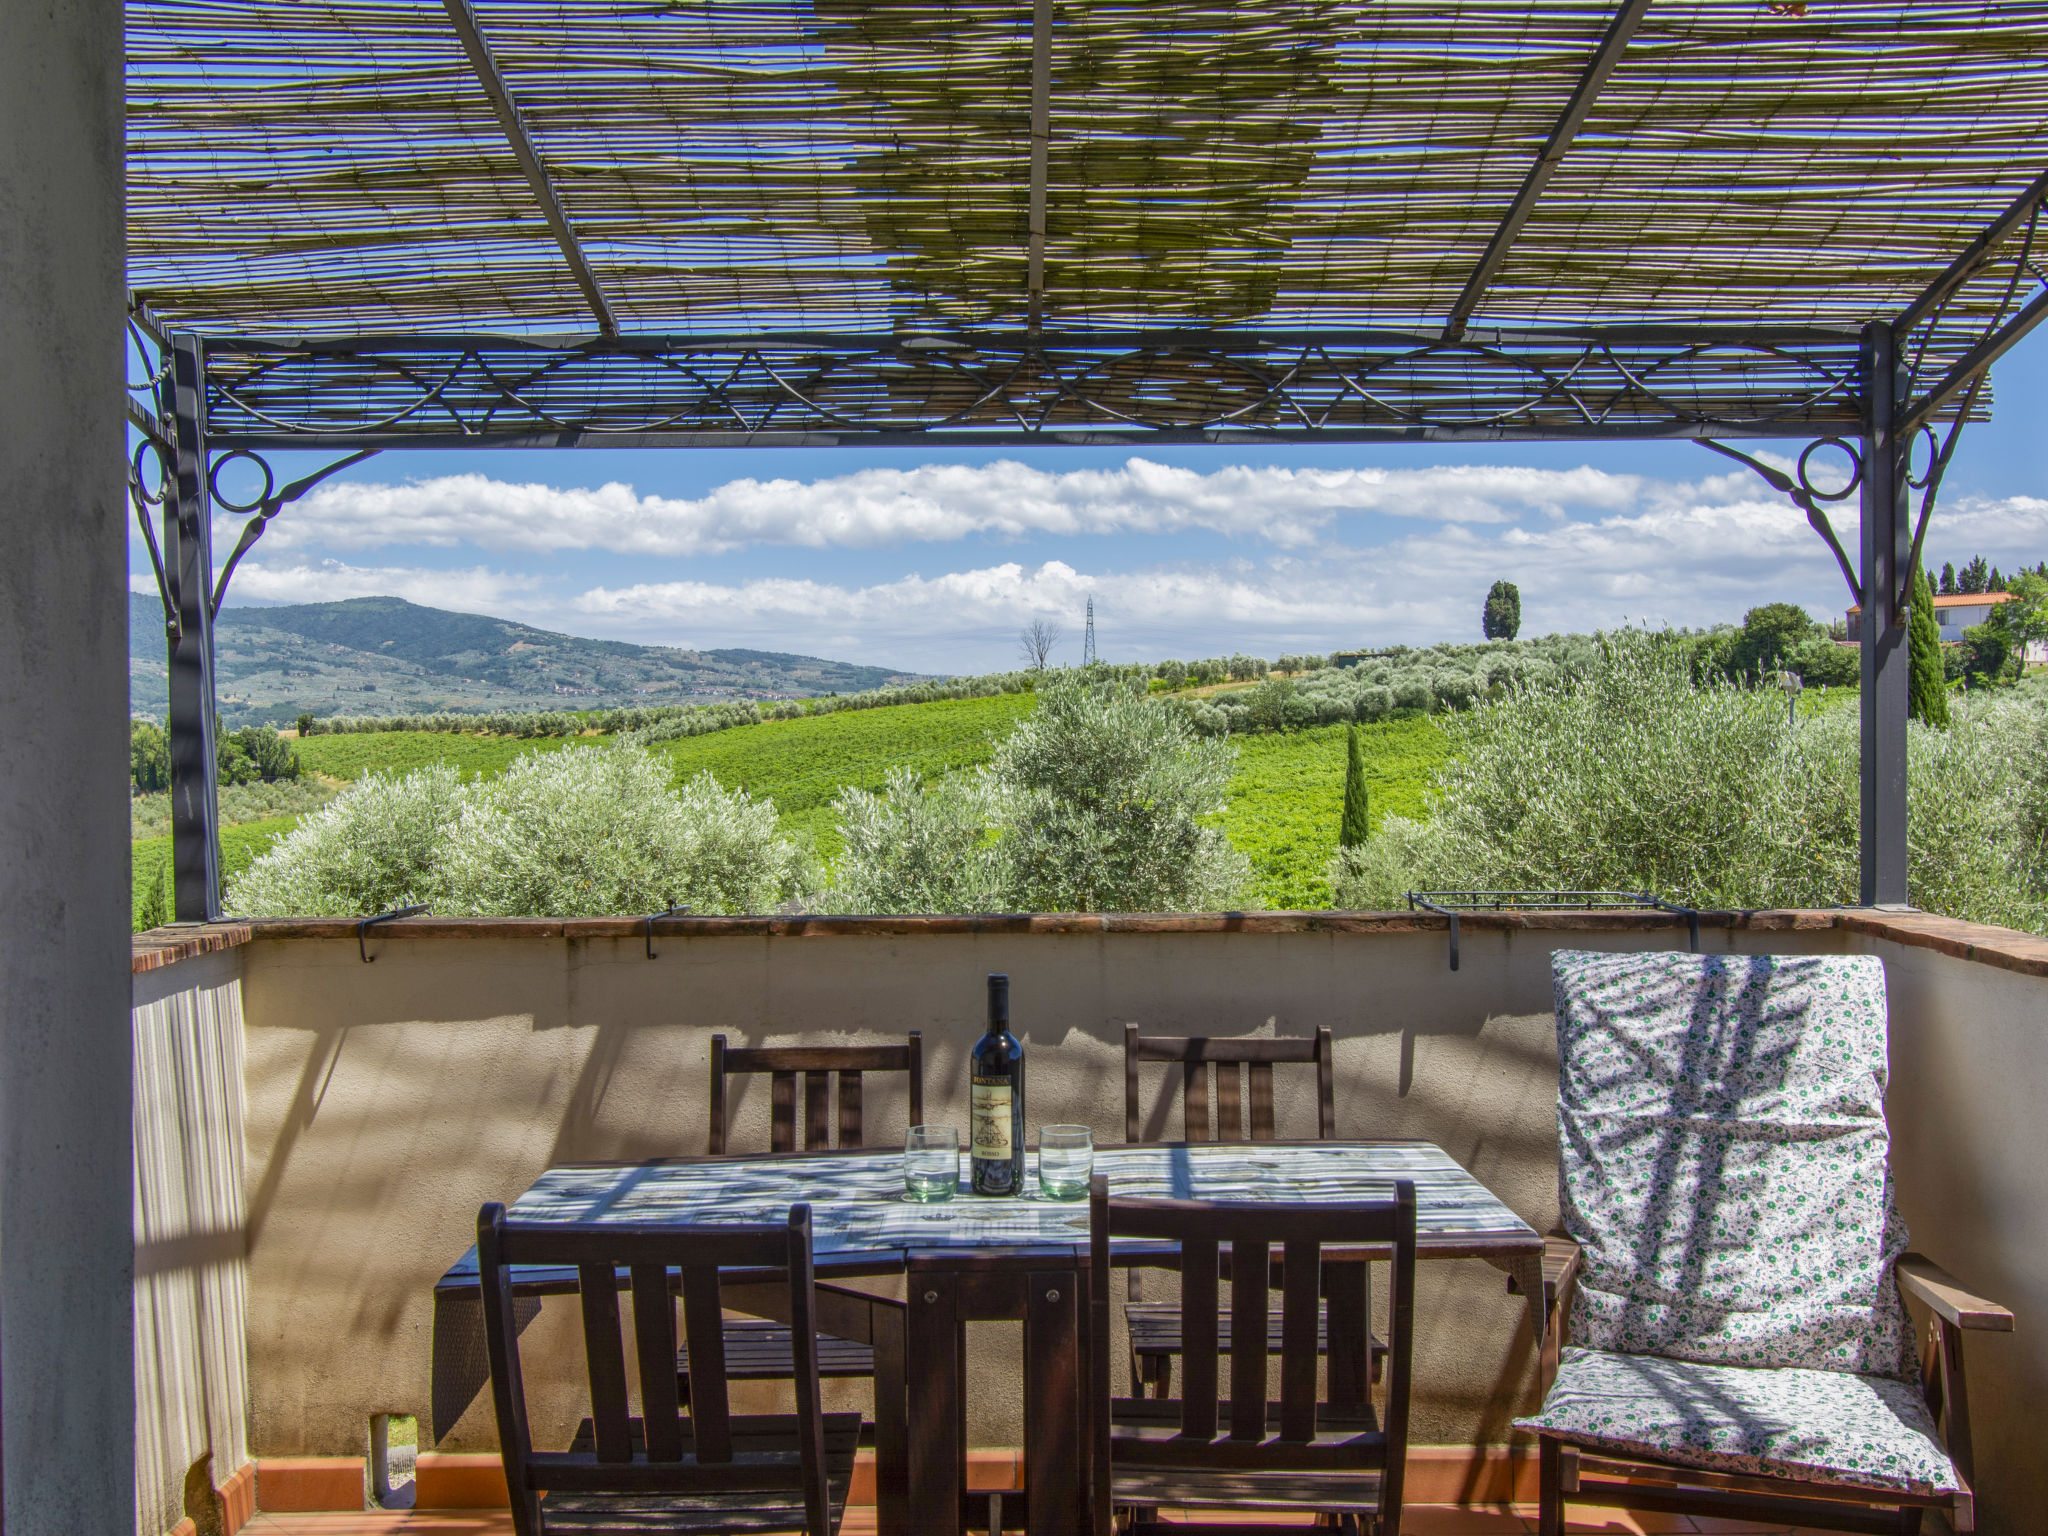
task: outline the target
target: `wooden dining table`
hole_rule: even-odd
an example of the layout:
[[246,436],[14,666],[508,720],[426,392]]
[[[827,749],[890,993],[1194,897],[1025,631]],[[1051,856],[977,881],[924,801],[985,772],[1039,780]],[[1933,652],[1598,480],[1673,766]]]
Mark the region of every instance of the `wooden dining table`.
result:
[[[1083,1338],[1088,1300],[1088,1204],[1039,1196],[1035,1166],[1027,1166],[1026,1197],[975,1197],[963,1186],[953,1201],[922,1205],[905,1200],[900,1150],[568,1165],[549,1169],[509,1208],[513,1220],[698,1224],[777,1219],[797,1202],[811,1205],[821,1330],[874,1347],[877,1518],[882,1536],[960,1531],[970,1502],[965,1484],[965,1324],[1021,1318],[1023,1326],[1024,1488],[1009,1521],[1035,1536],[1088,1530],[1083,1442],[1087,1415]],[[1478,1258],[1506,1272],[1529,1303],[1538,1341],[1543,1330],[1542,1238],[1445,1152],[1426,1141],[1166,1143],[1098,1148],[1094,1165],[1119,1197],[1333,1204],[1390,1197],[1397,1178],[1415,1183],[1419,1259]],[[435,1289],[432,1435],[441,1439],[488,1382],[474,1248],[449,1267]],[[1370,1387],[1370,1263],[1384,1252],[1325,1250],[1330,1401],[1363,1403]],[[769,1318],[787,1311],[787,1289],[769,1277],[734,1276],[723,1288],[727,1306]],[[514,1302],[530,1319],[544,1297],[576,1292],[575,1272],[532,1267],[514,1270]],[[1173,1263],[1172,1244],[1119,1240],[1112,1257],[1120,1265]],[[834,1282],[881,1276],[903,1277],[904,1300]]]

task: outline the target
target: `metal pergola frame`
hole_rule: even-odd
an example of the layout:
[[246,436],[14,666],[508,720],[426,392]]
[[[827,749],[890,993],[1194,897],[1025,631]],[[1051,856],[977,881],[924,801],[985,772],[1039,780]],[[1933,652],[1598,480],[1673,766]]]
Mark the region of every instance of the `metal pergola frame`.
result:
[[[1063,233],[1048,220],[1055,16],[1053,0],[1033,0],[1017,66],[1026,115],[1021,324],[900,315],[883,329],[636,331],[626,326],[616,266],[594,258],[573,197],[550,166],[545,124],[530,118],[469,0],[444,0],[449,31],[594,330],[363,328],[330,334],[250,332],[161,303],[160,289],[138,291],[131,319],[149,377],[131,382],[132,500],[156,564],[169,642],[175,913],[182,922],[218,916],[219,880],[214,783],[212,624],[235,564],[276,514],[325,476],[383,448],[849,446],[1694,440],[1749,465],[1805,511],[1862,607],[1862,901],[1882,907],[1906,903],[1906,601],[1938,490],[1964,424],[1985,414],[1988,368],[2048,316],[2048,268],[2037,235],[2048,201],[2048,171],[2037,176],[1949,262],[1891,315],[1859,322],[1734,323],[1703,318],[1594,324],[1475,324],[1652,13],[1651,0],[1620,0],[1484,244],[1434,319],[1403,325],[1110,324],[1081,319],[1051,270]],[[251,514],[236,551],[216,575],[209,530],[214,506]],[[304,449],[343,455],[321,470],[280,488],[265,455]],[[251,502],[230,505],[217,486],[225,463],[254,460],[264,487]],[[1728,445],[1739,440],[1802,444],[1793,470]],[[1808,472],[1823,447],[1847,457],[1847,480],[1823,485]],[[1828,511],[1856,499],[1860,547],[1846,549]]]

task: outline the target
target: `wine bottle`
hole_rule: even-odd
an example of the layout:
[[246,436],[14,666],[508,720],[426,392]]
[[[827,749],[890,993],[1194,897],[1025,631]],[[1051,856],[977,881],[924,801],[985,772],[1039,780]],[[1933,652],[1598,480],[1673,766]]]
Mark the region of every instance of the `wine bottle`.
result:
[[994,973],[988,977],[988,1028],[971,1052],[971,1189],[981,1195],[1021,1195],[1024,1191],[1024,1067],[1022,1046],[1009,1031],[1008,976]]

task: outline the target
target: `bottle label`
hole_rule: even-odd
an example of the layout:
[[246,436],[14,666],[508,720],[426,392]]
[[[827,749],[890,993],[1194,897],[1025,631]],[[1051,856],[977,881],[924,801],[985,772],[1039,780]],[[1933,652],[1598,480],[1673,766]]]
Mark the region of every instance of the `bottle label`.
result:
[[971,1086],[971,1155],[977,1158],[1003,1160],[1012,1159],[1012,1086],[1008,1078],[990,1078],[974,1077]]

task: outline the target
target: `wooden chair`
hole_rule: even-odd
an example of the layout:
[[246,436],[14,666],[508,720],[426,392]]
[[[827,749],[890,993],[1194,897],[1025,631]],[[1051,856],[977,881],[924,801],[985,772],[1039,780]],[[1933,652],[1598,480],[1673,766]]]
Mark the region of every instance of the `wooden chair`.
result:
[[[1140,1063],[1181,1063],[1184,1141],[1274,1140],[1273,1071],[1275,1065],[1313,1065],[1317,1071],[1318,1137],[1329,1140],[1335,1136],[1333,1039],[1327,1026],[1311,1037],[1247,1038],[1144,1036],[1136,1024],[1125,1024],[1126,1142],[1144,1141],[1140,1108]],[[1143,1301],[1141,1274],[1132,1270],[1126,1320],[1132,1350],[1134,1377],[1162,1398],[1171,1390],[1172,1358],[1182,1352],[1182,1310],[1175,1304]],[[1281,1345],[1275,1321],[1268,1346],[1276,1351]],[[1326,1325],[1319,1325],[1320,1348],[1327,1349]],[[1211,1113],[1211,1084],[1215,1089],[1215,1113]],[[1230,1351],[1227,1332],[1220,1347]],[[1243,1111],[1249,1105],[1249,1125]]]
[[[1184,1141],[1270,1140],[1274,1138],[1273,1070],[1274,1064],[1314,1064],[1317,1076],[1318,1134],[1323,1140],[1335,1137],[1333,1041],[1329,1028],[1319,1028],[1313,1038],[1144,1036],[1136,1024],[1125,1024],[1126,1141],[1142,1142],[1139,1102],[1139,1068],[1141,1062],[1182,1063]],[[1245,1123],[1239,1066],[1249,1074],[1249,1128]],[[1212,1073],[1216,1092],[1216,1114],[1210,1114]]]
[[[920,1032],[910,1031],[901,1046],[731,1048],[723,1034],[711,1036],[708,1150],[715,1156],[728,1154],[727,1077],[751,1073],[772,1075],[770,1152],[785,1153],[797,1151],[797,1114],[799,1078],[803,1111],[803,1151],[829,1150],[834,1095],[831,1077],[837,1073],[837,1123],[840,1151],[863,1146],[863,1090],[867,1072],[899,1072],[906,1075],[909,1125],[923,1123],[923,1076]],[[789,1328],[778,1322],[749,1318],[729,1319],[723,1336],[725,1372],[731,1380],[778,1380],[790,1377],[793,1357]],[[817,1338],[820,1373],[827,1378],[871,1378],[875,1372],[872,1346],[824,1334]],[[690,1398],[688,1345],[677,1352],[677,1373],[685,1402]]]
[[[1391,1201],[1340,1206],[1114,1200],[1102,1174],[1091,1185],[1089,1371],[1091,1445],[1088,1466],[1096,1536],[1106,1536],[1121,1508],[1126,1536],[1168,1536],[1249,1530],[1241,1521],[1212,1525],[1158,1524],[1148,1514],[1163,1505],[1185,1511],[1307,1511],[1369,1536],[1398,1536],[1409,1414],[1416,1231],[1414,1186],[1401,1180]],[[1111,1399],[1109,1358],[1111,1241],[1120,1237],[1175,1241],[1188,1331],[1182,1399]],[[1388,1351],[1383,1409],[1375,1413],[1369,1388],[1357,1403],[1318,1403],[1316,1335],[1323,1249],[1330,1244],[1392,1248]],[[1269,1336],[1270,1288],[1280,1283],[1280,1402],[1267,1403],[1268,1349],[1260,1342],[1232,1352],[1228,1399],[1219,1400],[1219,1336],[1263,1341]],[[1230,1293],[1228,1322],[1219,1315],[1219,1276],[1226,1246]],[[1281,1245],[1281,1274],[1272,1273],[1273,1244]]]
[[923,1076],[920,1031],[910,1031],[903,1046],[730,1048],[722,1033],[711,1037],[709,1151],[712,1156],[726,1155],[728,1134],[726,1086],[729,1075],[771,1074],[771,1153],[797,1151],[796,1133],[798,1075],[802,1077],[804,1151],[830,1150],[831,1075],[838,1074],[837,1117],[840,1150],[859,1149],[862,1142],[864,1073],[897,1071],[907,1075],[908,1125],[921,1124],[923,1117]]
[[[1561,951],[1554,955],[1560,1060],[1561,1190],[1568,1233],[1548,1241],[1542,1415],[1518,1423],[1540,1436],[1540,1531],[1561,1536],[1566,1502],[1720,1519],[1914,1536],[1927,1509],[1942,1509],[1957,1532],[1974,1530],[1974,1465],[1961,1350],[1965,1330],[2010,1331],[2012,1313],[1973,1295],[1927,1259],[1906,1252],[1887,1177],[1885,979],[1874,956],[1622,955]],[[1930,1325],[1917,1383],[1902,1378],[1913,1336],[1900,1291],[1927,1307]]]
[[[637,1531],[705,1533],[785,1531],[834,1536],[844,1509],[861,1425],[858,1413],[823,1414],[812,1327],[814,1300],[809,1206],[793,1206],[785,1223],[738,1227],[512,1222],[496,1202],[484,1205],[478,1218],[478,1254],[492,1391],[516,1536]],[[511,1272],[514,1265],[572,1266],[578,1273],[591,1409],[566,1452],[536,1451],[528,1422]],[[788,1308],[796,1324],[795,1414],[734,1416],[721,1356],[722,1271],[786,1272]],[[668,1363],[676,1350],[675,1297],[680,1293],[686,1334],[700,1345],[694,1398],[685,1416]],[[630,1412],[619,1302],[619,1269],[630,1275],[635,1353],[642,1385],[641,1413]]]

